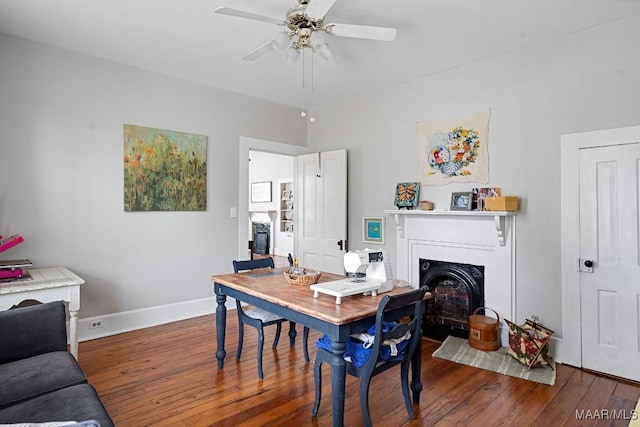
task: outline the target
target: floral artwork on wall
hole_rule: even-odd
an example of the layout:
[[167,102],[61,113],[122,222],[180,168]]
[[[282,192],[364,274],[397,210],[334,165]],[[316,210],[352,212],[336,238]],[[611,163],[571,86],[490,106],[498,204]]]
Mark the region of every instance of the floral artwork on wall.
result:
[[124,125],[124,204],[126,212],[141,211],[207,211],[207,187],[206,183],[207,159],[207,136],[129,125]]
[[490,111],[488,110],[463,119],[418,122],[417,127],[419,150],[419,181],[426,185],[443,185],[453,182],[467,182],[488,183],[489,179],[488,164],[488,135]]

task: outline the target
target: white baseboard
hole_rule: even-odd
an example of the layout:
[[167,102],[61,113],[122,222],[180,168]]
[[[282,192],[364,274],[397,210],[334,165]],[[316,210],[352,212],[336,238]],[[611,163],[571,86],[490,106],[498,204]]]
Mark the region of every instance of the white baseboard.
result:
[[[144,328],[200,316],[215,313],[217,305],[215,296],[201,299],[145,308],[123,312],[79,319],[78,326],[78,333],[79,341],[86,341]],[[235,309],[235,303],[232,298],[228,298],[226,305],[228,309]],[[100,322],[102,326],[98,328],[89,328],[93,322]]]
[[563,347],[562,338],[552,336],[550,340],[549,347],[549,354],[553,359],[555,363],[563,364],[563,354],[562,349]]

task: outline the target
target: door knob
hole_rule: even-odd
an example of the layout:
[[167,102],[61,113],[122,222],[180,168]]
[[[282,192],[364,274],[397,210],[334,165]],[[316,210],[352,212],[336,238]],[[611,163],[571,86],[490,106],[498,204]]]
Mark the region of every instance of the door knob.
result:
[[343,240],[339,240],[337,243],[338,247],[339,245],[340,250],[343,250]]
[[593,273],[594,269],[595,262],[593,260],[580,258],[579,261],[578,270],[582,272]]

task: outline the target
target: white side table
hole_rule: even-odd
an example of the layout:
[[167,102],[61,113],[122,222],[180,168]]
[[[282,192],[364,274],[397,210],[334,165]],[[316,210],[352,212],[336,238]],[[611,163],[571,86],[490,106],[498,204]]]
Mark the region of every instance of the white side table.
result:
[[78,353],[78,314],[80,307],[80,285],[85,284],[84,280],[63,266],[54,268],[31,269],[25,270],[32,276],[8,282],[0,282],[0,310],[5,310],[27,299],[33,299],[40,302],[63,301],[68,303],[70,316],[69,337],[71,354],[77,359]]

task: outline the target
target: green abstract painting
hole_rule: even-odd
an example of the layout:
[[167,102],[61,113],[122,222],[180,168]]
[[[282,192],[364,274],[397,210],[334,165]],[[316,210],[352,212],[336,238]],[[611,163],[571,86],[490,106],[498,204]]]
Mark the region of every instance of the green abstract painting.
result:
[[207,182],[206,178],[207,164],[207,136],[129,125],[124,125],[124,204],[126,212],[141,211],[205,211],[207,207]]

